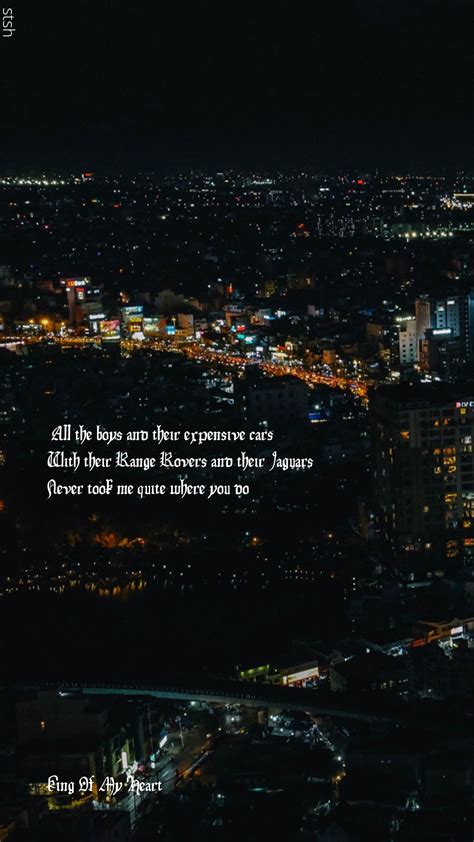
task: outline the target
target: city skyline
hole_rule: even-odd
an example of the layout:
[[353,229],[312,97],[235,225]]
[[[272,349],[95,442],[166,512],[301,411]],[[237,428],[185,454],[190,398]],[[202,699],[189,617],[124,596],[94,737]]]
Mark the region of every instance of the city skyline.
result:
[[0,169],[0,839],[6,842],[227,842],[281,838],[289,842],[471,842],[474,837],[474,226],[472,3],[467,0],[345,0],[295,7],[172,5],[134,8],[120,0],[28,7],[23,0],[3,10]]

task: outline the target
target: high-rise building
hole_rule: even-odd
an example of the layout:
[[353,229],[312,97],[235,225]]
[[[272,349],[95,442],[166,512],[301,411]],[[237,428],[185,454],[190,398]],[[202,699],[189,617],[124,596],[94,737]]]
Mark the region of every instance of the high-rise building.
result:
[[382,542],[383,551],[394,567],[408,574],[420,572],[435,576],[448,567],[474,563],[474,386],[436,383],[416,386],[381,386],[370,398],[373,458],[374,498],[377,517],[377,530]]
[[88,277],[61,278],[60,283],[66,290],[69,312],[69,321],[71,325],[78,325],[83,321],[84,315],[83,307],[86,301],[86,289],[90,288],[92,280]]
[[451,328],[428,328],[425,332],[425,336],[420,341],[420,357],[419,362],[421,371],[427,374],[433,374],[450,377],[455,373],[464,358],[462,343],[461,338],[453,339]]
[[445,330],[450,329],[452,333],[452,338],[461,340],[462,357],[466,360],[474,358],[474,290],[469,293],[450,296],[445,299],[437,300],[434,304],[434,320],[431,326],[437,330]]
[[[454,295],[434,300],[424,295],[415,301],[417,344],[417,348],[419,353],[420,342],[428,338],[442,337],[442,342],[457,341],[457,354],[461,360],[467,361],[474,358],[474,289],[470,292]],[[402,349],[400,340],[400,359],[402,363]],[[412,359],[405,362],[413,362]]]
[[401,365],[409,365],[417,362],[419,358],[419,340],[417,328],[417,322],[416,318],[404,320],[399,326],[399,353]]
[[425,338],[425,331],[433,327],[434,317],[434,310],[432,301],[430,300],[428,296],[421,296],[415,303],[415,314],[417,326],[417,335],[419,340]]

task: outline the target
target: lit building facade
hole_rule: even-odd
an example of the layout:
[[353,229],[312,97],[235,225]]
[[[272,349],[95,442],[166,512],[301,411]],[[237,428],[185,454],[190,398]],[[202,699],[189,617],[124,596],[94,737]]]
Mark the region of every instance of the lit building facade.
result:
[[84,318],[84,306],[86,302],[86,290],[90,288],[92,280],[88,277],[74,277],[70,278],[61,279],[60,285],[65,288],[67,297],[69,312],[69,321],[71,325],[75,326],[81,323]]
[[404,321],[399,327],[399,352],[401,365],[408,365],[416,363],[419,358],[419,338],[417,328],[417,320],[413,318]]
[[373,462],[374,496],[377,518],[377,527],[383,550],[396,568],[407,573],[423,572],[430,575],[440,575],[445,568],[474,562],[474,388],[444,384],[427,384],[418,387],[404,386],[382,387],[372,395],[370,404]]
[[433,335],[459,341],[460,345],[461,355],[464,360],[474,359],[474,291],[467,293],[458,294],[435,300],[430,299],[426,296],[417,299],[415,306],[416,310],[416,327],[418,340],[425,338],[432,328]]

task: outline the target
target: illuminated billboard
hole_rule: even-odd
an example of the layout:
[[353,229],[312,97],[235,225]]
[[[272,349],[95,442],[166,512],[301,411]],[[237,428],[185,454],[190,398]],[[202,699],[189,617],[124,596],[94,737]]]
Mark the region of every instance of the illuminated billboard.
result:
[[99,322],[99,331],[103,341],[119,341],[120,337],[120,324],[118,318],[113,320],[104,320]]
[[144,335],[150,337],[154,336],[158,336],[164,332],[166,327],[166,323],[164,319],[160,317],[147,317],[143,319],[143,331]]
[[143,319],[141,316],[137,316],[133,315],[135,316],[130,316],[126,324],[126,329],[127,333],[133,337],[137,334],[143,334]]
[[104,313],[97,314],[88,314],[89,326],[94,334],[98,334],[100,327],[100,322],[105,321],[106,317]]
[[123,306],[120,311],[121,315],[121,320],[123,335],[127,337],[133,337],[138,334],[142,335],[143,329],[143,305]]
[[130,317],[137,316],[143,316],[143,305],[135,305],[131,306],[125,306],[121,308],[121,315],[124,322],[129,320]]
[[90,277],[76,277],[72,278],[64,278],[60,280],[60,285],[69,289],[78,287],[82,287],[90,286],[91,282]]

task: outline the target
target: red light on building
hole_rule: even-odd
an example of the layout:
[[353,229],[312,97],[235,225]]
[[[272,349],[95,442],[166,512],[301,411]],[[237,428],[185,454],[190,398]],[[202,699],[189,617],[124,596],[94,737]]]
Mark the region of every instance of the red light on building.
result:
[[360,178],[356,180],[358,185],[362,185],[364,184],[364,180]]

